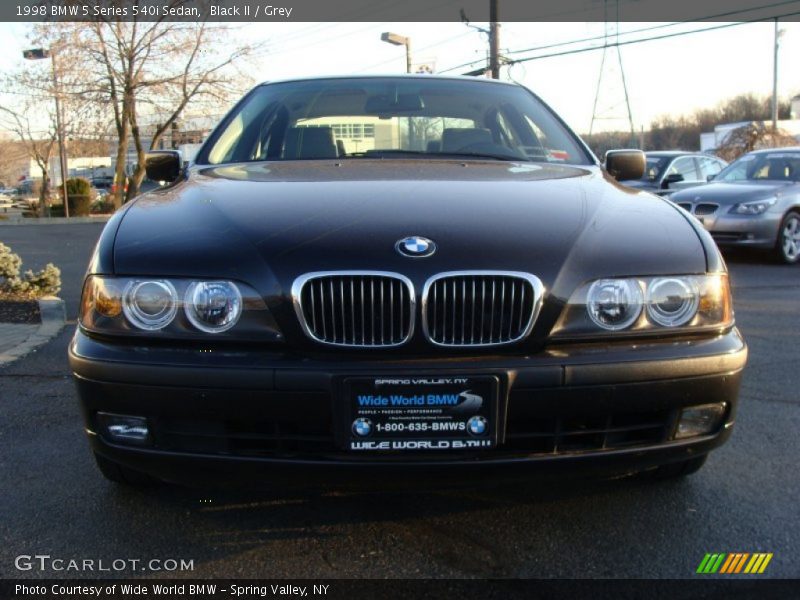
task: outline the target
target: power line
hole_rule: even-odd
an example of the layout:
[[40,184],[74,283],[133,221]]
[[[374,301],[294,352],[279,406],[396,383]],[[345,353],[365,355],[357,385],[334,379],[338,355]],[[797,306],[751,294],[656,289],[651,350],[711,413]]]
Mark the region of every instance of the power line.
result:
[[[725,12],[707,16],[690,21],[683,21],[662,24],[621,32],[617,35],[624,36],[705,21],[714,20],[760,10],[779,7],[787,5],[797,4],[799,0],[786,0],[756,7]],[[623,45],[661,39],[722,28],[751,23],[762,22],[799,14],[798,11],[781,15],[777,15],[706,28],[670,34],[663,36],[633,40],[624,40],[618,44]],[[523,49],[506,51],[506,55],[517,54],[567,46],[585,42],[603,40],[605,35],[582,38]],[[605,48],[606,44],[560,53],[556,53],[527,58],[506,60],[505,64],[510,65],[529,60],[559,56],[566,54],[583,52]],[[446,73],[485,62],[485,58],[480,58],[438,71],[440,73]]]
[[800,11],[747,21],[731,23],[683,32],[679,32],[639,39],[616,42],[599,46],[594,46],[572,50],[529,57],[518,59],[507,60],[505,64],[515,64],[529,61],[581,53],[603,49],[609,47],[616,47],[667,39],[692,34],[719,30],[737,26],[761,22],[771,21],[792,16],[800,15]]
[[[416,49],[415,50],[415,55],[420,52],[443,45],[466,36],[474,33],[471,31],[466,31],[441,41]],[[361,73],[373,68],[398,61],[395,57],[387,60],[364,67],[355,72],[357,73]]]
[[[787,0],[748,9],[743,9],[712,15],[689,21],[681,21],[670,23],[665,23],[653,26],[618,32],[614,35],[621,36],[626,36],[631,34],[651,31],[699,22],[719,19],[749,12],[793,4],[798,4],[798,0]],[[590,41],[604,40],[606,35],[589,37],[565,42],[556,43],[524,49],[508,51],[505,54],[515,54],[559,47]]]

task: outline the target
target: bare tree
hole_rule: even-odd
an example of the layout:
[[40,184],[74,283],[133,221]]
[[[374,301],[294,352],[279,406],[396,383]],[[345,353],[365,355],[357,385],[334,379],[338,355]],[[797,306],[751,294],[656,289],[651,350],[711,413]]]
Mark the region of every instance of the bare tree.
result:
[[36,114],[37,120],[41,115],[42,106],[33,99],[29,98],[17,111],[5,106],[0,106],[0,125],[14,134],[24,145],[29,157],[35,161],[41,172],[42,182],[39,193],[39,211],[41,216],[47,215],[49,205],[51,176],[49,168],[50,160],[56,146],[57,134],[54,122],[54,116],[50,118],[47,128],[43,130],[37,128],[31,116]]
[[30,41],[35,45],[41,45],[49,60],[26,61],[22,67],[3,76],[0,85],[7,95],[0,107],[0,125],[14,134],[24,146],[29,157],[34,160],[42,174],[42,183],[39,193],[39,208],[42,215],[46,214],[51,192],[53,175],[50,171],[50,162],[57,150],[58,131],[55,99],[59,98],[62,135],[63,139],[97,137],[99,129],[105,126],[98,122],[98,114],[93,103],[87,102],[80,94],[69,93],[82,79],[83,73],[80,62],[69,60],[66,49],[72,48],[74,41],[65,29],[57,29],[45,40],[35,34]]
[[[115,193],[114,201],[117,206],[136,195],[145,173],[144,164],[147,151],[156,145],[185,112],[188,106],[214,102],[217,106],[250,85],[251,80],[242,69],[242,59],[253,56],[261,45],[241,43],[234,40],[229,26],[218,24],[171,22],[164,20],[145,22],[135,20],[127,22],[100,21],[39,26],[39,33],[47,36],[58,30],[69,29],[73,42],[67,52],[84,66],[85,71],[83,79],[72,92],[107,109],[116,134]],[[135,170],[130,178],[126,179],[126,160],[131,142],[137,158]],[[183,0],[173,0],[172,5],[181,5]],[[122,193],[127,180],[127,193]]]
[[745,126],[735,129],[728,134],[723,142],[717,150],[716,154],[729,162],[748,152],[758,149],[787,147],[797,145],[798,141],[795,137],[782,130],[773,130],[771,126],[761,122],[753,122]]
[[[653,120],[648,135],[649,144],[647,149],[654,150],[676,149],[695,150],[699,147],[701,133],[712,131],[717,124],[769,120],[771,113],[771,98],[757,96],[751,93],[746,93],[725,100],[715,107],[699,109],[688,115],[673,116],[663,115]],[[779,101],[779,119],[789,118],[790,103],[786,101]]]
[[[11,136],[9,131],[8,135],[0,133],[0,187],[13,187],[13,184],[19,180],[20,174],[24,172],[29,163],[29,156],[26,145],[21,141]],[[6,114],[0,120],[1,122],[9,116]]]

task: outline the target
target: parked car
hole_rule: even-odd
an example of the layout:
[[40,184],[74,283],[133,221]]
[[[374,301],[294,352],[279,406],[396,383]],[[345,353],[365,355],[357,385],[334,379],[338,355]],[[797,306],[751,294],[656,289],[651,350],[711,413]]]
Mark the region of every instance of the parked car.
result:
[[646,153],[646,166],[644,174],[639,179],[621,181],[624,185],[652,192],[663,196],[667,196],[674,192],[679,190],[702,185],[718,174],[728,163],[717,157],[705,154],[680,151],[655,151]]
[[676,206],[613,181],[641,177],[645,157],[638,150],[610,152],[603,166],[553,111],[525,87],[488,79],[413,76],[300,79],[260,85],[247,94],[220,123],[187,168],[175,151],[154,152],[147,159],[148,178],[171,185],[138,197],[113,215],[99,239],[84,283],[79,323],[68,351],[90,442],[102,474],[117,482],[213,482],[236,477],[278,485],[287,478],[356,478],[361,482],[406,476],[479,482],[502,476],[529,477],[538,470],[624,474],[648,469],[668,477],[693,473],[731,433],[747,348],[735,326],[725,265],[710,235]]
[[103,190],[107,192],[113,184],[113,176],[98,176],[91,178],[91,185],[99,190]]
[[771,251],[775,258],[784,263],[793,264],[800,261],[800,147],[761,150],[745,154],[716,176],[711,184],[701,189],[688,190],[672,195],[671,200],[695,216],[711,234],[717,244],[723,247],[744,247]]

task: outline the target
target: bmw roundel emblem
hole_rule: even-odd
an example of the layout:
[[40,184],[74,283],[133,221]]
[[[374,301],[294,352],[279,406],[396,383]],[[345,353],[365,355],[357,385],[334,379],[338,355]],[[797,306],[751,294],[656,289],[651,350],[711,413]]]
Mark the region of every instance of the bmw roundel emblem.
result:
[[364,418],[357,418],[352,425],[352,430],[354,434],[360,437],[364,437],[369,435],[372,431],[372,424],[370,419]]
[[436,249],[436,244],[431,240],[427,238],[418,236],[411,236],[402,239],[397,242],[395,247],[400,254],[411,257],[426,257],[432,255]]
[[488,427],[488,423],[486,419],[479,415],[477,415],[470,418],[467,423],[467,428],[469,432],[473,435],[478,436],[482,435],[486,432]]

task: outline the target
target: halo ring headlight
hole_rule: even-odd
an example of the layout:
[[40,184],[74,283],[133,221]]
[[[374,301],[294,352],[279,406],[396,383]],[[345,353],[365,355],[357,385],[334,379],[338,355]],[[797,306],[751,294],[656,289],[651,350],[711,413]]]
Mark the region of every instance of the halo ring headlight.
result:
[[688,324],[694,317],[699,307],[699,292],[696,285],[690,279],[684,278],[671,277],[654,279],[648,287],[646,301],[648,318],[655,323],[664,327],[677,327]]
[[171,323],[175,317],[178,307],[178,296],[174,285],[166,280],[135,280],[128,283],[123,294],[122,310],[128,321],[136,328],[148,331],[154,331],[162,329]]
[[189,321],[198,329],[207,333],[221,333],[235,326],[241,316],[243,305],[241,292],[232,281],[203,281],[190,284],[186,291],[184,298],[184,310]]
[[643,295],[641,287],[638,281],[634,279],[601,279],[594,282],[588,290],[586,305],[587,313],[594,323],[605,330],[616,331],[626,329],[635,323],[641,314],[643,306]]

